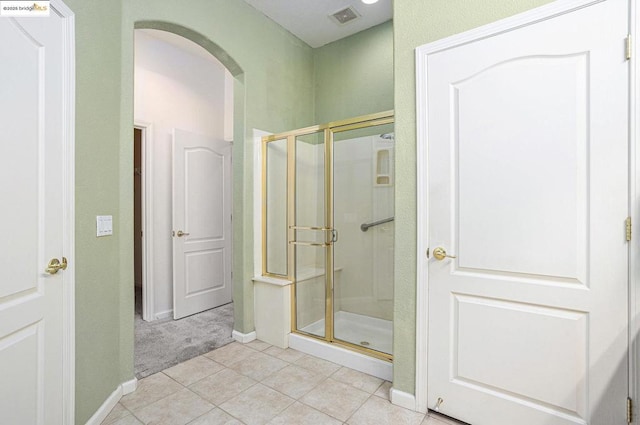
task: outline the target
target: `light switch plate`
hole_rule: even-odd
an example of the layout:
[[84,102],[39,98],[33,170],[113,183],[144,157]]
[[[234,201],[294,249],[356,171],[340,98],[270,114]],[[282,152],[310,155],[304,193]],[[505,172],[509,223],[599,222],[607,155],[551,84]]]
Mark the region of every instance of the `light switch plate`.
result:
[[113,220],[111,215],[104,216],[96,216],[97,233],[97,237],[109,236],[113,234]]

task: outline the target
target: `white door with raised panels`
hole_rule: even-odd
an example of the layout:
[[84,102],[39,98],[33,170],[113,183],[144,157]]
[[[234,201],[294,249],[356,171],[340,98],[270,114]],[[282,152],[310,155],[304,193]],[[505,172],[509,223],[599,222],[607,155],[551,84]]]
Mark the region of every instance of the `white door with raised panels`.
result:
[[[73,300],[73,204],[72,121],[73,96],[71,91],[72,43],[68,37],[73,37],[67,17],[72,13],[57,1],[51,1],[50,17],[9,18],[0,16],[0,166],[0,317],[0,424],[58,425],[72,423],[73,389],[73,332],[72,324]],[[65,16],[59,11],[64,8]]]
[[557,1],[535,17],[489,36],[485,34],[458,44],[427,47],[420,56],[425,100],[424,143],[428,144],[428,330],[428,407],[475,425],[512,425],[625,424],[628,389],[628,251],[625,222],[629,212],[629,64],[625,52],[629,13],[628,0],[608,0],[597,2]]
[[232,212],[231,179],[231,143],[178,129],[174,129],[173,140],[173,220],[174,320],[231,302],[232,298],[232,237],[231,216]]

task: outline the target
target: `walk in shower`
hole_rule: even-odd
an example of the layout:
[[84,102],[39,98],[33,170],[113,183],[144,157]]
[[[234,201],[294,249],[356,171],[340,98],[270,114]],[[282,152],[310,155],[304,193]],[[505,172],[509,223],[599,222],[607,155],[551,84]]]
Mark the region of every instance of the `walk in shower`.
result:
[[291,331],[386,360],[392,360],[393,265],[394,233],[394,152],[393,112],[386,112],[288,132],[263,138],[263,179],[262,183],[263,215],[263,275],[292,281]]

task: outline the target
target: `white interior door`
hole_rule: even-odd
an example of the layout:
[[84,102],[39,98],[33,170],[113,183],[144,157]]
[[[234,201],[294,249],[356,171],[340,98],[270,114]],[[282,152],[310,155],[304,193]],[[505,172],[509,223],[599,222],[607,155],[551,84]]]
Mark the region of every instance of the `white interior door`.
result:
[[[629,63],[624,56],[630,6],[626,0],[605,0],[568,12],[534,19],[488,37],[486,33],[471,41],[435,50],[425,56],[426,136],[428,143],[429,244],[428,283],[428,407],[433,408],[441,398],[440,412],[476,425],[626,424],[626,400],[628,393],[628,244],[624,230],[628,208],[628,99]],[[438,246],[455,258],[434,258]]]
[[177,129],[173,131],[173,242],[174,276],[173,285],[174,320],[231,302],[232,296],[232,286],[231,271],[232,267],[231,184],[231,143]]
[[2,267],[0,282],[0,424],[52,424],[71,423],[72,414],[68,410],[72,400],[72,381],[70,339],[73,329],[68,329],[68,305],[73,301],[69,291],[73,281],[71,266],[63,271],[52,265],[48,274],[45,269],[52,258],[62,265],[64,256],[72,260],[73,215],[69,207],[73,189],[68,178],[73,166],[68,160],[67,152],[72,148],[68,131],[69,109],[64,89],[69,80],[65,31],[67,24],[54,7],[48,18],[0,18],[0,157],[2,161],[0,168],[0,236],[0,255]]

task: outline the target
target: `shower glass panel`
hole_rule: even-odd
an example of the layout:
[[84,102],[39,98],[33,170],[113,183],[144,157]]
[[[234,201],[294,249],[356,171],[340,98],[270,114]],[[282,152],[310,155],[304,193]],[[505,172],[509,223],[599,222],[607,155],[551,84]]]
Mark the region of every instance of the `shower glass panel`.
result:
[[325,164],[325,131],[295,136],[295,199],[294,250],[295,266],[294,277],[296,284],[295,294],[296,308],[296,326],[298,331],[321,337],[326,337],[326,325],[325,321],[327,301],[326,269],[328,240],[326,221]]
[[265,254],[264,258],[263,271],[271,275],[287,276],[287,157],[287,139],[285,138],[266,143],[265,155],[265,169],[264,188],[265,198],[264,211],[266,222],[265,233],[263,241]]
[[393,169],[394,148],[393,123],[359,128],[351,126],[344,130],[336,129],[333,134],[333,196],[334,226],[339,232],[339,239],[334,245],[335,274],[333,303],[334,317],[333,335],[335,339],[392,355],[393,284],[394,264],[394,202]]
[[291,281],[292,309],[291,330],[317,339],[384,360],[392,361],[394,210],[394,160],[393,111],[387,111],[263,137],[263,274]]

